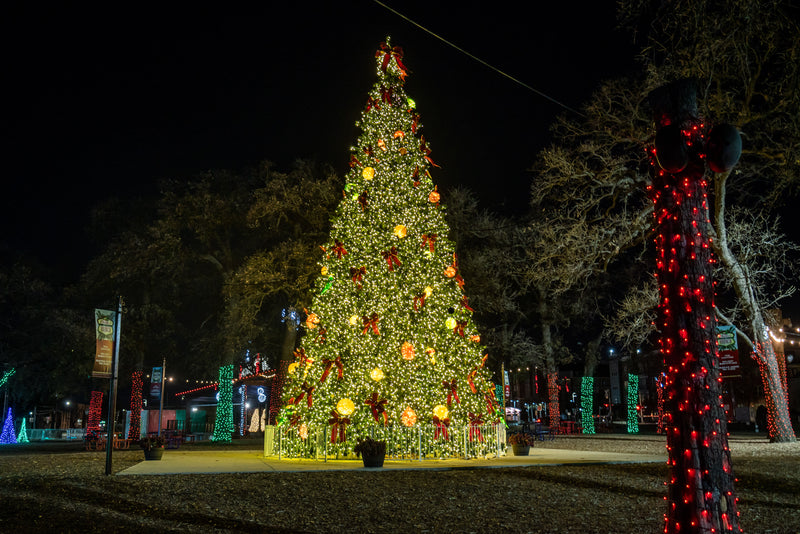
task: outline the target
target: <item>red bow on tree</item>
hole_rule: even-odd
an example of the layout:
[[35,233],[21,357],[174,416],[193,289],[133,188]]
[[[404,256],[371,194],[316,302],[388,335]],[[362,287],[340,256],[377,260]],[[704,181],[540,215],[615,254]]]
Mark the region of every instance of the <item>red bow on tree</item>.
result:
[[385,406],[388,402],[387,399],[378,399],[378,392],[373,392],[370,398],[368,398],[365,402],[371,409],[372,415],[376,422],[380,422],[379,414],[382,414],[383,418],[383,423],[385,426],[388,422],[388,415],[385,410]]
[[418,310],[425,306],[425,302],[426,296],[424,292],[423,292],[416,295],[415,296],[413,300],[413,307],[414,311],[420,311]]
[[333,365],[336,365],[338,371],[337,378],[340,381],[343,377],[343,364],[339,355],[334,359],[323,359],[323,364],[325,365],[325,369],[320,379],[320,383],[322,383],[326,380]]
[[370,96],[367,101],[366,110],[369,111],[374,107],[376,110],[380,110],[380,106],[379,101],[375,99]]
[[453,329],[454,333],[459,335],[463,338],[465,334],[464,332],[464,328],[467,324],[467,321],[458,321],[457,320],[456,325]]
[[361,289],[363,286],[363,277],[366,273],[366,268],[363,266],[359,268],[350,267],[350,274],[352,281],[356,284],[357,289]]
[[385,86],[381,86],[380,90],[381,94],[381,101],[385,102],[386,103],[391,104],[391,100],[393,95],[393,90],[391,87],[387,88]]
[[445,441],[449,440],[448,429],[450,422],[449,418],[440,419],[436,416],[433,416],[433,422],[435,426],[434,435],[434,440],[439,439],[441,433]]
[[373,312],[370,316],[362,316],[363,323],[363,327],[362,334],[365,334],[369,331],[370,327],[375,335],[379,335],[378,324],[379,317],[377,313]]
[[320,344],[324,344],[326,340],[327,331],[324,327],[320,327],[315,337],[314,341],[320,343]]
[[470,441],[474,441],[476,439],[481,442],[485,441],[482,436],[480,427],[483,423],[482,415],[477,415],[469,411],[469,437]]
[[350,423],[350,419],[345,417],[341,417],[338,412],[332,409],[331,414],[332,417],[328,420],[328,424],[332,426],[331,443],[336,443],[338,434],[338,441],[342,442],[346,441],[346,425]]
[[305,395],[307,399],[307,404],[308,408],[311,408],[313,403],[312,394],[316,387],[310,386],[304,381],[301,388],[303,390],[300,394],[295,400],[294,405],[299,404],[299,403]]
[[356,156],[351,154],[350,158],[349,165],[352,168],[361,166],[361,164],[357,158],[356,157]]
[[455,398],[456,402],[460,404],[460,400],[457,393],[457,380],[454,378],[449,382],[445,380],[442,383],[443,388],[447,391],[447,405],[450,406],[453,398]]
[[348,254],[348,253],[344,247],[342,242],[338,240],[335,240],[335,243],[333,248],[331,249],[338,259],[339,259],[343,258],[341,257]]
[[388,267],[389,271],[394,271],[394,265],[398,266],[398,267],[402,265],[397,255],[397,250],[395,246],[392,246],[390,250],[382,252],[382,257],[386,260]]
[[362,212],[366,210],[368,203],[368,192],[369,191],[365,190],[359,195],[358,199]]
[[289,420],[289,426],[292,427],[296,425],[300,420],[300,415],[298,414],[294,414]]
[[420,149],[424,155],[425,159],[434,167],[440,168],[440,166],[434,163],[432,159],[430,158],[431,150],[427,145],[423,135],[420,141]]
[[463,295],[460,303],[463,308],[471,312],[474,312],[474,309],[470,307],[468,303],[468,299],[466,295]]
[[434,233],[429,234],[423,234],[422,237],[421,249],[428,245],[431,253],[435,252],[435,242],[437,239],[438,235]]
[[293,354],[297,360],[298,365],[307,365],[313,363],[313,360],[307,357],[304,348],[301,347],[294,350]]
[[421,182],[419,180],[419,167],[417,166],[414,171],[412,175],[412,180],[414,188],[419,186]]
[[407,74],[407,70],[402,61],[403,55],[403,49],[399,46],[390,47],[387,43],[383,42],[379,46],[379,50],[376,51],[375,57],[378,58],[383,54],[383,58],[381,64],[381,70],[385,72],[392,58],[394,58],[400,71],[400,78],[404,81]]
[[412,124],[411,128],[412,134],[416,134],[416,131],[418,127],[419,123],[420,116],[415,111],[412,115]]

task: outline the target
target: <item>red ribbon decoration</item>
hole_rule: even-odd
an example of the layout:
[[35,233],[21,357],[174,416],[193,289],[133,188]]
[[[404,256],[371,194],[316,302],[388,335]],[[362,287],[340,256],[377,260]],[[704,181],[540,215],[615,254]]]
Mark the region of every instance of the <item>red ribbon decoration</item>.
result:
[[338,412],[332,409],[331,414],[332,417],[328,420],[328,424],[332,425],[331,443],[335,443],[337,440],[337,433],[339,442],[346,442],[346,425],[350,423],[350,419],[345,417],[341,417]]
[[334,359],[323,359],[323,364],[325,365],[325,369],[320,379],[320,383],[322,383],[326,380],[333,365],[337,365],[336,366],[338,370],[337,379],[340,380],[343,378],[343,364],[339,355]]
[[365,190],[359,195],[358,199],[362,212],[367,208],[368,202],[368,192],[369,191]]
[[440,166],[434,163],[432,159],[429,157],[432,151],[428,146],[427,148],[426,141],[422,135],[420,145],[420,149],[424,155],[426,160],[434,167],[440,168]]
[[327,330],[323,327],[320,327],[314,339],[314,341],[319,343],[323,345],[326,341]]
[[469,417],[470,421],[469,428],[469,437],[470,441],[474,441],[477,437],[477,441],[484,442],[480,427],[483,423],[482,416],[469,412]]
[[414,188],[419,186],[421,182],[419,180],[419,168],[418,165],[412,175],[412,180]]
[[389,271],[393,271],[394,269],[393,265],[401,266],[402,264],[397,256],[397,250],[395,246],[392,246],[390,250],[382,252],[382,256],[387,262]]
[[489,414],[493,414],[495,410],[494,409],[495,400],[494,397],[494,393],[495,392],[491,391],[490,392],[485,394],[484,399],[487,404],[487,413]]
[[307,382],[303,382],[301,389],[303,389],[299,396],[295,399],[294,404],[299,404],[305,394],[307,400],[307,404],[308,408],[312,408],[313,399],[312,398],[312,394],[315,389],[316,388],[312,386],[308,386]]
[[349,166],[352,168],[361,166],[361,164],[357,158],[356,157],[356,156],[351,154],[350,159]]
[[299,365],[306,365],[312,363],[314,361],[307,357],[304,348],[300,347],[300,348],[295,349],[293,354],[298,361]]
[[453,398],[455,398],[456,402],[460,404],[460,400],[457,393],[457,380],[455,378],[448,382],[446,380],[442,382],[443,389],[447,390],[447,405],[450,406]]
[[381,86],[380,90],[381,92],[381,101],[382,101],[388,104],[391,104],[391,100],[393,95],[393,90],[390,86],[390,88],[386,88],[385,86]]
[[341,259],[342,257],[343,256],[348,254],[348,253],[344,247],[342,242],[338,240],[335,240],[335,244],[333,248],[332,247],[332,252],[336,255],[337,259]]
[[289,426],[292,427],[296,425],[300,420],[300,415],[298,414],[294,414],[289,420]]
[[411,128],[412,134],[415,134],[419,124],[420,115],[415,112],[414,112],[412,116],[412,124]]
[[377,313],[373,312],[370,316],[362,316],[363,323],[363,327],[362,334],[366,334],[371,327],[375,335],[380,335],[378,328],[378,322],[379,318]]
[[365,404],[370,406],[372,415],[376,422],[380,422],[379,414],[382,414],[384,426],[388,423],[388,415],[385,409],[385,405],[388,403],[387,399],[378,399],[378,392],[373,392],[370,398],[365,401]]
[[478,369],[477,365],[468,375],[467,380],[470,387],[471,391],[473,394],[477,394],[477,389],[474,383],[474,377],[477,375]]
[[428,245],[431,253],[435,252],[435,242],[437,239],[438,235],[434,233],[430,234],[423,234],[422,237],[421,249]]
[[361,289],[363,286],[363,277],[366,273],[366,268],[363,266],[359,268],[350,267],[350,275],[352,280],[356,285],[357,289]]
[[474,312],[474,309],[470,307],[468,303],[468,299],[466,295],[462,296],[461,301],[460,303],[463,308],[471,312]]
[[366,110],[366,111],[370,111],[373,107],[377,110],[380,110],[380,106],[379,101],[375,99],[370,96],[367,101]]
[[464,327],[467,325],[467,321],[458,321],[457,320],[456,325],[453,329],[454,334],[458,334],[459,335],[463,338],[465,335],[464,331]]
[[460,273],[457,273],[455,277],[455,279],[460,288],[463,289],[465,283],[462,277],[461,277]]
[[381,54],[384,54],[381,65],[381,70],[385,72],[391,59],[394,57],[397,65],[400,71],[400,78],[404,81],[407,74],[407,70],[401,59],[404,55],[402,47],[398,46],[391,47],[383,41],[379,46],[379,50],[376,51],[375,58],[380,57]]
[[413,300],[413,307],[414,311],[420,311],[418,310],[425,306],[425,302],[426,296],[424,292],[416,295]]
[[450,422],[449,418],[440,419],[436,416],[433,416],[433,422],[435,426],[434,433],[434,440],[439,439],[441,433],[446,441],[449,440],[448,429]]

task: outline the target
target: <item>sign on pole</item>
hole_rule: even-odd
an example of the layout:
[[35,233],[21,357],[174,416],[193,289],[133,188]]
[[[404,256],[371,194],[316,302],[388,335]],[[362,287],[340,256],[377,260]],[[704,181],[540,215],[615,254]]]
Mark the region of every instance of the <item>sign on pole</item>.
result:
[[163,370],[162,367],[154,367],[152,370],[150,384],[150,397],[161,397],[162,378],[162,374]]
[[92,373],[92,377],[97,378],[111,378],[111,369],[114,350],[114,338],[115,312],[101,309],[95,309],[96,337],[96,356]]
[[725,378],[730,378],[741,377],[741,373],[739,360],[737,335],[735,326],[717,326],[717,338],[719,361],[719,367],[721,376]]

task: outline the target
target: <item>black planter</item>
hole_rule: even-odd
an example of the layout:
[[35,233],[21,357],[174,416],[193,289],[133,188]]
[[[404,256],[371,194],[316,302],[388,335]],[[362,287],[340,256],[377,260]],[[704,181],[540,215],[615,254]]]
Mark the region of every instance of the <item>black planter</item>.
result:
[[529,445],[513,444],[512,449],[515,456],[529,456],[530,447]]
[[148,450],[144,450],[145,460],[161,460],[164,453],[164,447],[155,447]]
[[372,456],[362,455],[363,465],[368,468],[378,468],[383,467],[384,460],[386,455],[378,455]]

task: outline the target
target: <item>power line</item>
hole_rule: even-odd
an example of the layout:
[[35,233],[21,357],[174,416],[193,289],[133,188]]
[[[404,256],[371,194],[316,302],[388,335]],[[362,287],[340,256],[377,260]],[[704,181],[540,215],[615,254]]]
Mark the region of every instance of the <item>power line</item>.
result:
[[435,33],[409,18],[401,13],[378,0],[373,0],[374,2],[402,18],[455,49],[494,71],[555,104],[584,118],[584,114],[576,110],[523,82],[503,71],[495,67]]

